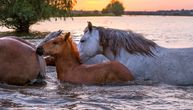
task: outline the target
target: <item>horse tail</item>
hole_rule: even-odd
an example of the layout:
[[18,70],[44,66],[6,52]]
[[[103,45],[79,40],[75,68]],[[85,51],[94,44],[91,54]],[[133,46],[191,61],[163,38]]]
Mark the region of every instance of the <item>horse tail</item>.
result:
[[35,84],[40,85],[45,85],[46,83],[46,81],[44,79],[46,78],[45,73],[46,75],[46,67],[45,69],[46,65],[44,58],[41,56],[37,55],[37,61],[39,62],[40,72],[38,74],[36,79],[31,80],[28,84],[31,85],[37,85]]
[[41,56],[37,55],[38,57],[38,59],[40,67],[40,71],[39,75],[44,79],[45,79],[46,69],[46,64],[44,58]]

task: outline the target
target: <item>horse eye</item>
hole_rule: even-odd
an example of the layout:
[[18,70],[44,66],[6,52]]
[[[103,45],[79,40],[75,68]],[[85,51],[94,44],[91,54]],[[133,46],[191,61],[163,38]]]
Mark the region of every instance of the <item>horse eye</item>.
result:
[[53,42],[54,45],[59,44],[57,42]]
[[81,39],[83,40],[80,40],[81,43],[83,43],[87,40]]

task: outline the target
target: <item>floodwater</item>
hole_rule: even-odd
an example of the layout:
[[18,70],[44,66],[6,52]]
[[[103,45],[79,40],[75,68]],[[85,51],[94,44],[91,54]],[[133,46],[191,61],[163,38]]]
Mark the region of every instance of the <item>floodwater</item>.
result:
[[[113,109],[140,110],[163,110],[167,109],[176,110],[182,110],[193,109],[193,86],[177,86],[162,84],[157,84],[153,82],[149,81],[141,81],[129,82],[125,84],[109,85],[76,85],[65,83],[61,83],[57,80],[56,76],[55,67],[47,67],[47,77],[46,79],[47,85],[43,86],[35,86],[21,87],[2,84],[0,86],[0,108],[17,109],[79,109],[77,110],[86,109],[95,109],[99,110],[102,109],[109,110]],[[122,17],[82,17],[64,20],[60,19],[56,20],[51,18],[51,21],[46,21],[40,22],[32,26],[31,29],[35,31],[39,31],[43,32],[48,31],[55,31],[61,29],[73,33],[74,39],[77,43],[82,35],[83,34],[83,29],[87,26],[87,21],[91,21],[94,25],[98,25],[106,27],[116,28],[126,30],[130,29],[136,32],[142,33],[147,38],[153,40],[161,46],[177,48],[186,47],[193,47],[193,18],[191,17],[158,16],[124,16]],[[37,39],[29,41],[36,44],[42,39]],[[0,31],[7,31],[10,30],[3,27],[0,27]]]

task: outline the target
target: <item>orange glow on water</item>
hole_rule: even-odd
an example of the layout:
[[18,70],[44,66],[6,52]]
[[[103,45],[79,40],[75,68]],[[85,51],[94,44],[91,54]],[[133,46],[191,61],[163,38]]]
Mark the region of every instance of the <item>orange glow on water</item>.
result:
[[[134,11],[144,11],[161,10],[179,9],[193,9],[193,0],[120,0],[118,1],[122,2],[125,8],[125,10]],[[77,3],[74,9],[79,10],[101,10],[112,0],[77,0]]]

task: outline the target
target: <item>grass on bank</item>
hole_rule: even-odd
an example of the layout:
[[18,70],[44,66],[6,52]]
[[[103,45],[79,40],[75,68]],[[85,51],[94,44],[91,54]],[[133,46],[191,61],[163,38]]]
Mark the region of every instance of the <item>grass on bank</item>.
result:
[[41,32],[35,31],[27,33],[18,33],[14,31],[8,31],[6,32],[0,32],[0,37],[10,36],[14,36],[19,37],[25,39],[38,39],[43,38],[50,32]]
[[84,17],[97,16],[116,16],[112,13],[109,13],[105,14],[76,14],[70,16],[72,17]]

